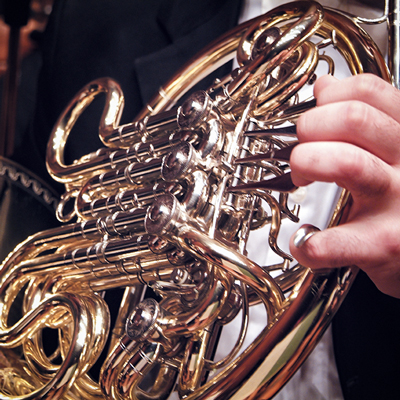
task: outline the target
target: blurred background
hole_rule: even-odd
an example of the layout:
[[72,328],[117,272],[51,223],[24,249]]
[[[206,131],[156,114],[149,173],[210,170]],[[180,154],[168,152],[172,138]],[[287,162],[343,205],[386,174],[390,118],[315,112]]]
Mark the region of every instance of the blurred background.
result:
[[[24,126],[30,118],[33,107],[35,91],[36,75],[40,65],[39,57],[35,57],[35,52],[38,48],[43,32],[52,9],[53,0],[0,0],[0,88],[1,97],[0,120],[0,156],[11,157],[17,139],[15,134],[24,130]],[[17,100],[18,92],[18,87],[22,82],[26,88],[23,98]],[[24,117],[16,119],[17,113]],[[21,112],[17,112],[17,108],[21,108]],[[20,74],[23,69],[25,74]],[[29,58],[29,62],[24,61]]]

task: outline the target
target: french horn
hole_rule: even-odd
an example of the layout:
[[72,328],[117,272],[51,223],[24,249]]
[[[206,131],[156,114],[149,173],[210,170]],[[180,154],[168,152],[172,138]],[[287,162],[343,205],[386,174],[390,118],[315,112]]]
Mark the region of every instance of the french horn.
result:
[[[65,109],[50,136],[46,163],[51,176],[66,187],[55,212],[62,225],[32,235],[16,247],[2,262],[0,280],[0,347],[10,364],[0,372],[0,399],[151,399],[224,400],[271,399],[286,383],[317,344],[355,278],[356,269],[351,267],[314,273],[297,263],[279,242],[283,222],[299,228],[302,213],[289,197],[296,189],[290,178],[290,152],[297,143],[295,125],[298,115],[316,104],[313,98],[303,98],[301,92],[314,81],[318,65],[333,74],[334,64],[324,50],[329,45],[344,58],[352,74],[371,72],[391,81],[383,56],[368,34],[360,27],[358,19],[309,1],[297,1],[277,8],[239,26],[211,44],[167,82],[132,123],[119,125],[124,99],[119,85],[110,78],[95,80],[82,89]],[[64,150],[69,134],[81,114],[99,95],[106,98],[98,133],[105,146],[68,166],[64,164]],[[268,265],[258,265],[248,254],[249,238],[260,230],[279,261]],[[203,90],[187,94],[204,76],[235,58],[238,66],[231,73]],[[251,308],[260,306],[265,314],[265,325],[253,342],[244,346]],[[231,350],[221,358],[215,357],[220,335],[236,319],[241,327],[230,333],[236,340]],[[328,226],[339,224],[346,216],[350,195],[343,190],[334,206]],[[110,312],[103,293],[116,288],[124,289],[115,323],[111,327]],[[99,362],[101,367],[97,378],[92,371]],[[49,336],[55,344],[48,350]]]

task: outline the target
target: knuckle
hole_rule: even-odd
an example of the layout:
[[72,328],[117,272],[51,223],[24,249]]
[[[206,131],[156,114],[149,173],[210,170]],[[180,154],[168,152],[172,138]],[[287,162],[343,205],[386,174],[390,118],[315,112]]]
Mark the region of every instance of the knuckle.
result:
[[341,153],[336,155],[337,160],[334,160],[335,169],[333,172],[335,175],[335,179],[337,179],[338,183],[342,184],[346,182],[352,182],[356,179],[358,180],[365,175],[366,167],[369,162],[368,158],[368,153],[361,150],[355,146],[350,145],[343,148],[342,149]]
[[343,115],[343,121],[346,127],[350,131],[349,134],[360,131],[364,130],[368,126],[370,122],[366,105],[361,102],[357,101],[350,101],[345,104]]
[[356,84],[354,89],[357,94],[357,97],[362,100],[367,99],[383,91],[386,86],[384,81],[373,74],[366,73],[358,75],[355,79]]
[[368,186],[372,187],[372,191],[375,196],[382,196],[386,194],[391,190],[392,186],[392,178],[388,172],[383,166],[382,162],[376,157],[369,153],[366,153],[366,157],[368,158],[369,167],[372,172],[370,179],[371,185]]
[[345,178],[349,178],[355,175],[359,174],[364,170],[365,164],[365,155],[359,149],[354,146],[347,146],[344,150],[345,153],[340,154],[340,162],[336,163],[339,176],[343,176]]
[[353,148],[343,157],[343,162],[337,163],[338,183],[339,185],[347,188],[352,187],[351,192],[359,197],[380,197],[386,194],[391,189],[391,178],[387,170],[383,166],[379,159],[370,153],[365,151],[361,151],[357,148]]
[[383,244],[384,248],[384,253],[387,258],[391,260],[396,259],[400,256],[400,249],[399,232],[393,227],[389,227],[389,229],[384,232],[385,233],[380,234],[381,238],[380,242]]

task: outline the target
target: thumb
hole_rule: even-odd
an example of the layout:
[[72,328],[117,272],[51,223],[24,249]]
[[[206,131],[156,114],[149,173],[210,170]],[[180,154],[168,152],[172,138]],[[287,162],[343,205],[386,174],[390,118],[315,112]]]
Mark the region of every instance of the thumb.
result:
[[[339,227],[334,227],[321,231],[316,226],[306,224],[302,226],[292,237],[290,243],[290,250],[292,255],[300,264],[313,269],[335,268],[355,265],[364,258],[362,251],[365,250],[365,244],[361,242],[360,237],[344,225]],[[370,246],[367,250],[371,251]]]
[[396,240],[389,237],[398,235],[383,235],[375,225],[365,229],[365,224],[355,222],[351,222],[321,231],[312,225],[303,225],[292,237],[290,243],[290,251],[294,258],[302,265],[316,271],[329,268],[334,268],[356,266],[363,270],[370,278],[381,292],[400,299],[400,248],[390,244]]

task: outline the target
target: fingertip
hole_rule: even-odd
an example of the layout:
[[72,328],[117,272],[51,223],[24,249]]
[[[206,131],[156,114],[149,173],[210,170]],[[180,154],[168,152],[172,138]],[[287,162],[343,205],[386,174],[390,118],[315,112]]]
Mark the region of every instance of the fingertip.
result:
[[317,270],[325,269],[331,267],[330,263],[321,247],[320,248],[321,241],[320,237],[325,233],[315,226],[306,224],[295,232],[290,241],[290,251],[292,255],[297,261],[302,266]]
[[302,186],[306,186],[312,183],[313,181],[309,179],[305,176],[304,159],[304,152],[301,147],[302,145],[297,145],[293,150],[290,157],[291,173],[292,182],[298,187]]
[[299,263],[305,266],[310,267],[308,260],[309,256],[308,255],[309,248],[313,237],[321,230],[313,225],[305,224],[298,229],[292,236],[290,240],[290,251],[291,253]]
[[298,119],[296,123],[296,129],[297,137],[300,143],[306,140],[307,140],[307,132],[309,131],[308,127],[309,119],[309,115],[312,111],[313,110],[309,110],[301,115]]
[[293,236],[293,243],[295,247],[300,248],[314,235],[318,232],[320,232],[319,228],[313,225],[309,224],[305,224],[299,229],[296,232]]
[[326,88],[338,82],[339,80],[335,77],[329,74],[321,76],[317,79],[314,85],[314,95],[317,99],[317,105],[320,93]]

